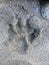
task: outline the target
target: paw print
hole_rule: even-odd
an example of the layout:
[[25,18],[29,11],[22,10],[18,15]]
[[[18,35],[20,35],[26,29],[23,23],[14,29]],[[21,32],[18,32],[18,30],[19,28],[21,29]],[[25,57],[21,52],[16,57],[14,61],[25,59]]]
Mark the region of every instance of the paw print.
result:
[[[16,36],[16,40],[15,40],[15,43],[13,43],[15,45],[13,46],[17,52],[21,54],[26,54],[28,49],[29,49],[29,45],[28,44],[29,41],[32,44],[34,40],[36,40],[36,38],[38,37],[38,35],[40,35],[40,28],[36,25],[36,23],[35,23],[34,24],[32,23],[32,26],[30,22],[31,22],[31,20],[30,20],[31,18],[26,20],[25,26],[23,25],[24,22],[23,21],[21,18],[18,18],[18,20],[17,23],[15,24],[16,25],[15,28],[16,28],[16,30],[14,30],[14,26],[13,26],[11,24],[9,25],[10,28],[9,28],[9,33],[10,35],[9,35],[10,37],[9,38],[12,36],[16,33],[15,37]],[[27,42],[27,39],[26,38],[28,37],[28,42]],[[32,21],[33,23],[34,21]],[[18,30],[16,31],[16,30]],[[17,36],[18,35],[18,36]]]
[[[32,44],[33,43],[33,40],[36,40],[37,37],[38,37],[39,34],[40,34],[40,29],[37,24],[38,24],[37,20],[34,20],[35,18],[31,17],[30,18],[25,20],[25,23],[23,19],[21,16],[18,16],[17,18],[14,18],[14,15],[12,13],[11,9],[8,7],[9,9],[7,9],[7,7],[3,8],[0,10],[0,13],[2,13],[1,20],[3,16],[3,19],[4,21],[7,25],[8,26],[8,29],[7,30],[8,30],[7,36],[8,35],[8,41],[9,41],[9,45],[8,46],[10,46],[11,49],[13,50],[14,48],[16,52],[23,54],[27,53],[28,48],[29,49],[29,45],[28,42],[30,42]],[[9,11],[7,12],[7,11]],[[29,37],[27,38],[27,37]],[[11,48],[11,47],[13,47]],[[10,9],[10,10],[9,10]],[[4,11],[3,10],[4,10]],[[11,12],[11,13],[10,12]],[[14,19],[14,20],[13,20]],[[5,42],[6,43],[6,42]],[[13,48],[13,49],[12,48]]]

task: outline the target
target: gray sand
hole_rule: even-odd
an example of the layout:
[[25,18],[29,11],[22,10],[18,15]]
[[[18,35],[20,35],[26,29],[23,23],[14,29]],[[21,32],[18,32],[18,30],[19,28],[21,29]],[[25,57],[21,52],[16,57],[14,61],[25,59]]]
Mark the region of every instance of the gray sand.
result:
[[[49,13],[49,11],[48,7],[49,9],[49,4],[42,8],[42,12],[40,15],[40,6],[38,1],[34,0],[35,1],[29,0],[0,0],[0,65],[49,65],[49,15],[48,17]],[[43,11],[45,12],[46,11],[45,15],[44,13],[43,15]],[[48,11],[48,16],[47,13],[46,8]],[[41,15],[42,13],[42,17]]]

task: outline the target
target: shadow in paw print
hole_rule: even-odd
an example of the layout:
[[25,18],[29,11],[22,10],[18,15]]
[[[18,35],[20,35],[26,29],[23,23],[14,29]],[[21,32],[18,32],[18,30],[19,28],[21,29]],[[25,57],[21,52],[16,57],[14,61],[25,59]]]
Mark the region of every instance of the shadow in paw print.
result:
[[39,0],[40,7],[41,6],[42,6],[48,3],[49,1],[49,0]]
[[26,24],[25,28],[27,33],[31,33],[33,30],[33,29],[29,23],[30,19],[29,18],[26,22]]
[[16,33],[13,28],[12,24],[9,24],[9,29],[8,30],[9,36],[9,40],[12,40],[14,36]]
[[[42,8],[45,7],[46,4],[49,3],[49,0],[39,0],[40,9],[40,13],[43,18],[42,13]],[[43,11],[43,13],[44,13],[44,12]]]
[[21,37],[18,42],[17,47],[17,49],[18,53],[23,54],[25,54],[26,53],[28,49],[28,45],[26,41],[25,37]]
[[32,43],[34,39],[35,41],[36,38],[36,36],[37,38],[40,33],[40,29],[34,29],[34,31],[28,36],[30,37],[28,37],[30,42]]
[[20,33],[22,30],[22,22],[21,18],[18,18],[18,21],[16,25],[17,32]]

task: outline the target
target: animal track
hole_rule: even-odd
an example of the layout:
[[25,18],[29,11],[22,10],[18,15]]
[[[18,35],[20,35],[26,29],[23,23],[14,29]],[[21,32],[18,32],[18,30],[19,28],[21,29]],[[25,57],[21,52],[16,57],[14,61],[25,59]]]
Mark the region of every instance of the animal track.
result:
[[[36,23],[32,23],[33,26],[30,25],[30,22],[31,20],[27,19],[26,22],[25,26],[23,25],[24,22],[23,21],[21,18],[18,18],[18,20],[17,23],[15,23],[16,24],[16,27],[15,28],[16,28],[17,32],[14,30],[14,26],[12,24],[9,24],[9,30],[8,30],[8,33],[9,33],[9,39],[11,40],[12,39],[14,38],[14,34],[17,40],[13,43],[14,44],[13,49],[15,49],[18,53],[20,53],[20,54],[26,54],[29,47],[28,47],[28,42],[27,42],[27,39],[26,39],[28,35],[28,40],[32,44],[33,42],[38,36],[40,34],[40,28],[38,28],[38,26],[36,26]],[[31,21],[34,22],[34,21]],[[11,45],[12,45],[12,42]],[[33,19],[33,18],[32,18]],[[34,25],[35,24],[35,25]],[[16,34],[16,35],[15,34]],[[18,36],[17,36],[18,35]]]
[[[37,27],[35,25],[37,25],[35,23],[34,24],[32,23],[34,26],[31,27],[31,25],[30,25],[30,20],[26,20],[26,23],[25,26],[23,25],[22,21],[23,22],[21,18],[18,18],[18,21],[16,25],[17,35],[16,36],[18,35],[18,37],[15,38],[18,38],[18,41],[16,40],[16,43],[14,43],[15,45],[14,45],[15,50],[17,51],[18,53],[25,54],[27,51],[29,47],[28,47],[28,43],[26,38],[28,36],[28,41],[32,44],[34,39],[35,40],[38,36],[40,34],[40,28],[38,28],[38,26]],[[9,27],[11,27],[9,28],[9,32],[11,32],[11,35],[9,35],[10,36],[9,38],[12,36],[13,36],[13,32],[15,34],[15,32],[14,32],[14,27],[11,24],[9,24]],[[24,27],[24,30],[23,30]],[[34,28],[34,27],[36,27]],[[33,21],[32,21],[33,22]],[[34,25],[35,24],[35,25]]]
[[[24,16],[23,13],[24,13],[24,11],[22,11],[22,9],[20,9],[20,12],[17,17],[14,16],[15,14],[12,8],[8,7],[10,10],[8,11],[8,8],[7,11],[6,11],[6,9],[7,7],[5,7],[5,9],[3,8],[0,11],[2,12],[0,12],[1,13],[4,14],[4,16],[3,17],[5,21],[4,22],[7,23],[8,28],[7,29],[8,29],[8,34],[7,35],[8,35],[8,40],[10,40],[9,45],[8,46],[10,46],[11,49],[13,48],[14,49],[19,53],[24,54],[27,53],[28,48],[29,49],[29,47],[28,47],[28,42],[33,43],[33,40],[35,40],[38,36],[40,32],[40,28],[38,26],[35,19],[35,21],[33,20],[34,19],[33,16],[32,17],[30,16],[29,18],[26,16],[26,14]],[[17,5],[16,7],[20,8]],[[8,13],[6,14],[6,12],[8,11]],[[11,18],[11,17],[15,17],[15,18]],[[15,39],[15,41],[14,42],[12,42]],[[12,14],[13,11],[14,15]],[[4,12],[2,10],[5,10]],[[31,15],[28,13],[28,15]],[[25,21],[24,21],[24,18],[25,18]],[[27,39],[27,37],[29,38]],[[12,20],[15,19],[15,20]],[[16,20],[17,20],[17,23]],[[25,17],[23,18],[23,17]],[[14,24],[14,23],[16,23]],[[17,28],[15,29],[15,28]],[[14,45],[12,46],[12,45]],[[13,47],[11,48],[11,47]],[[12,11],[11,11],[12,10]],[[16,11],[16,10],[15,10]],[[6,12],[5,12],[6,11]],[[11,13],[10,12],[11,12]],[[9,14],[8,14],[9,13]],[[22,15],[21,14],[22,14]],[[23,15],[23,16],[22,16]],[[5,16],[5,17],[4,16]],[[12,42],[12,43],[11,42]]]
[[[39,13],[38,4],[39,4],[38,1],[42,1],[43,1],[42,3],[40,2],[41,9],[43,8],[43,3],[45,1],[47,0],[2,0],[0,1],[0,65],[4,65],[2,64],[7,65],[49,65],[49,55],[48,57],[49,53],[49,22],[43,19],[42,18]],[[46,5],[46,7],[49,11],[49,7],[48,9],[49,5],[48,7]],[[2,3],[1,2],[2,1],[3,1]],[[5,1],[7,2],[3,2]],[[43,10],[45,10],[44,8]]]

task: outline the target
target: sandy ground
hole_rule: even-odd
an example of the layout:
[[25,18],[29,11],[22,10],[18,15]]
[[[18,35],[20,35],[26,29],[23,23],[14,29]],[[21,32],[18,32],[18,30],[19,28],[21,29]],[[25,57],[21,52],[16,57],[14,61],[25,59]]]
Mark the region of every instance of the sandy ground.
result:
[[[0,0],[0,65],[49,65],[49,20],[43,19],[40,14],[40,10],[39,3],[37,1],[27,0]],[[36,32],[33,31],[36,29]]]

